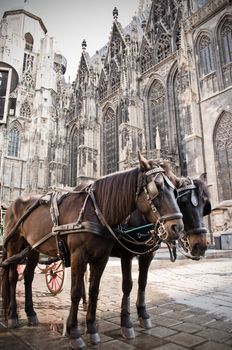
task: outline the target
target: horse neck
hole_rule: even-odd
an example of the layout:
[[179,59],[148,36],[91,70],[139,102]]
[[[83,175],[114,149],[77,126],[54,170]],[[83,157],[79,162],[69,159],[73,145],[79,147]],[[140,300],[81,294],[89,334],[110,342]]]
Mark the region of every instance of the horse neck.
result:
[[107,222],[110,226],[114,226],[120,223],[130,214],[135,210],[136,206],[136,200],[135,202],[138,179],[139,168],[135,168],[128,171],[120,172],[100,179],[95,182],[94,190],[94,194],[98,205]]

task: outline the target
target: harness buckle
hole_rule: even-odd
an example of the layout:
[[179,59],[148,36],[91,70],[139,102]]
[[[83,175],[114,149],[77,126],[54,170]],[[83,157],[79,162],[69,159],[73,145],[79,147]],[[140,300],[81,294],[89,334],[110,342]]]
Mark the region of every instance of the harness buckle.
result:
[[160,239],[165,241],[168,237],[168,234],[165,228],[164,222],[163,221],[159,221],[159,224],[157,230],[158,235]]

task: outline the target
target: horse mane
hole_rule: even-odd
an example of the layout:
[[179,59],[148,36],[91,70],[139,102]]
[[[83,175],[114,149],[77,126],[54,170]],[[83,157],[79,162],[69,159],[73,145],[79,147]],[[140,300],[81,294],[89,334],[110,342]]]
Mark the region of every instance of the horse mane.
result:
[[117,172],[103,177],[95,181],[93,186],[96,199],[98,205],[100,209],[107,221],[109,225],[118,224],[124,220],[136,207],[135,203],[137,184],[138,184],[139,168],[132,168],[134,169],[126,170],[121,172]]
[[169,178],[175,187],[178,187],[179,182],[179,178],[174,174],[172,166],[170,161],[166,159],[157,159],[153,160],[150,160],[148,161],[151,166],[154,167],[154,165],[157,165],[163,168],[167,177]]

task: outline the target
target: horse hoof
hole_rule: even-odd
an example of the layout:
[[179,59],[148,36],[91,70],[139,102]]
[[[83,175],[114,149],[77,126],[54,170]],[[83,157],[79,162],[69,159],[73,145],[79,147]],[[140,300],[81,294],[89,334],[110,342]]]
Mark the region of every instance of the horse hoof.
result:
[[133,327],[129,328],[123,327],[121,329],[123,338],[128,339],[134,339],[135,337],[135,333]]
[[152,328],[152,323],[150,318],[145,318],[147,319],[140,317],[139,318],[139,322],[141,327],[145,329],[149,329]]
[[19,321],[16,317],[16,319],[8,319],[8,328],[12,328],[10,329],[14,328],[18,328],[19,326]]
[[28,316],[28,325],[31,326],[37,326],[39,323],[37,316],[37,315],[33,316]]
[[100,337],[99,333],[95,332],[97,333],[87,333],[87,337],[89,342],[93,345],[98,345],[96,344],[100,343]]
[[71,348],[71,349],[76,350],[84,348],[86,346],[84,341],[83,341],[82,337],[78,337],[80,338],[70,339],[70,340],[69,344]]

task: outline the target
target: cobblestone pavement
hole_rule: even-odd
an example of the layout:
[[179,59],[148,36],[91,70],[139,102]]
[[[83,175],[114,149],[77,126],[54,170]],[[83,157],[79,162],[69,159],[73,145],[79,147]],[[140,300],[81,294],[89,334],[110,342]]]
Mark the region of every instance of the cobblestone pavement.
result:
[[[135,307],[137,288],[137,259],[133,260],[133,277],[134,285],[132,294],[131,310],[134,322],[136,338],[132,340],[123,339],[120,328],[121,278],[120,263],[118,259],[110,259],[105,271],[101,282],[97,314],[99,329],[101,336],[101,344],[95,347],[88,344],[87,348],[95,349],[130,350],[136,349],[141,350],[183,350],[187,349],[200,350],[227,350],[232,349],[232,259],[232,251],[228,251],[223,254],[209,254],[207,258],[198,262],[185,259],[179,259],[174,263],[169,262],[167,254],[161,251],[153,261],[149,273],[149,281],[147,289],[147,305],[154,326],[149,330],[145,330],[139,327]],[[23,282],[18,283],[17,298],[20,310],[20,318],[21,324],[20,328],[8,331],[0,321],[0,350],[25,350],[29,349],[48,350],[61,350],[69,348],[68,339],[62,336],[63,326],[67,317],[70,303],[69,290],[69,279],[70,269],[66,269],[66,279],[63,291],[58,296],[53,296],[46,290],[45,275],[37,273],[34,282],[34,302],[40,322],[38,327],[27,327],[23,304],[24,297]],[[85,340],[85,311],[81,308],[79,315],[79,324]]]

